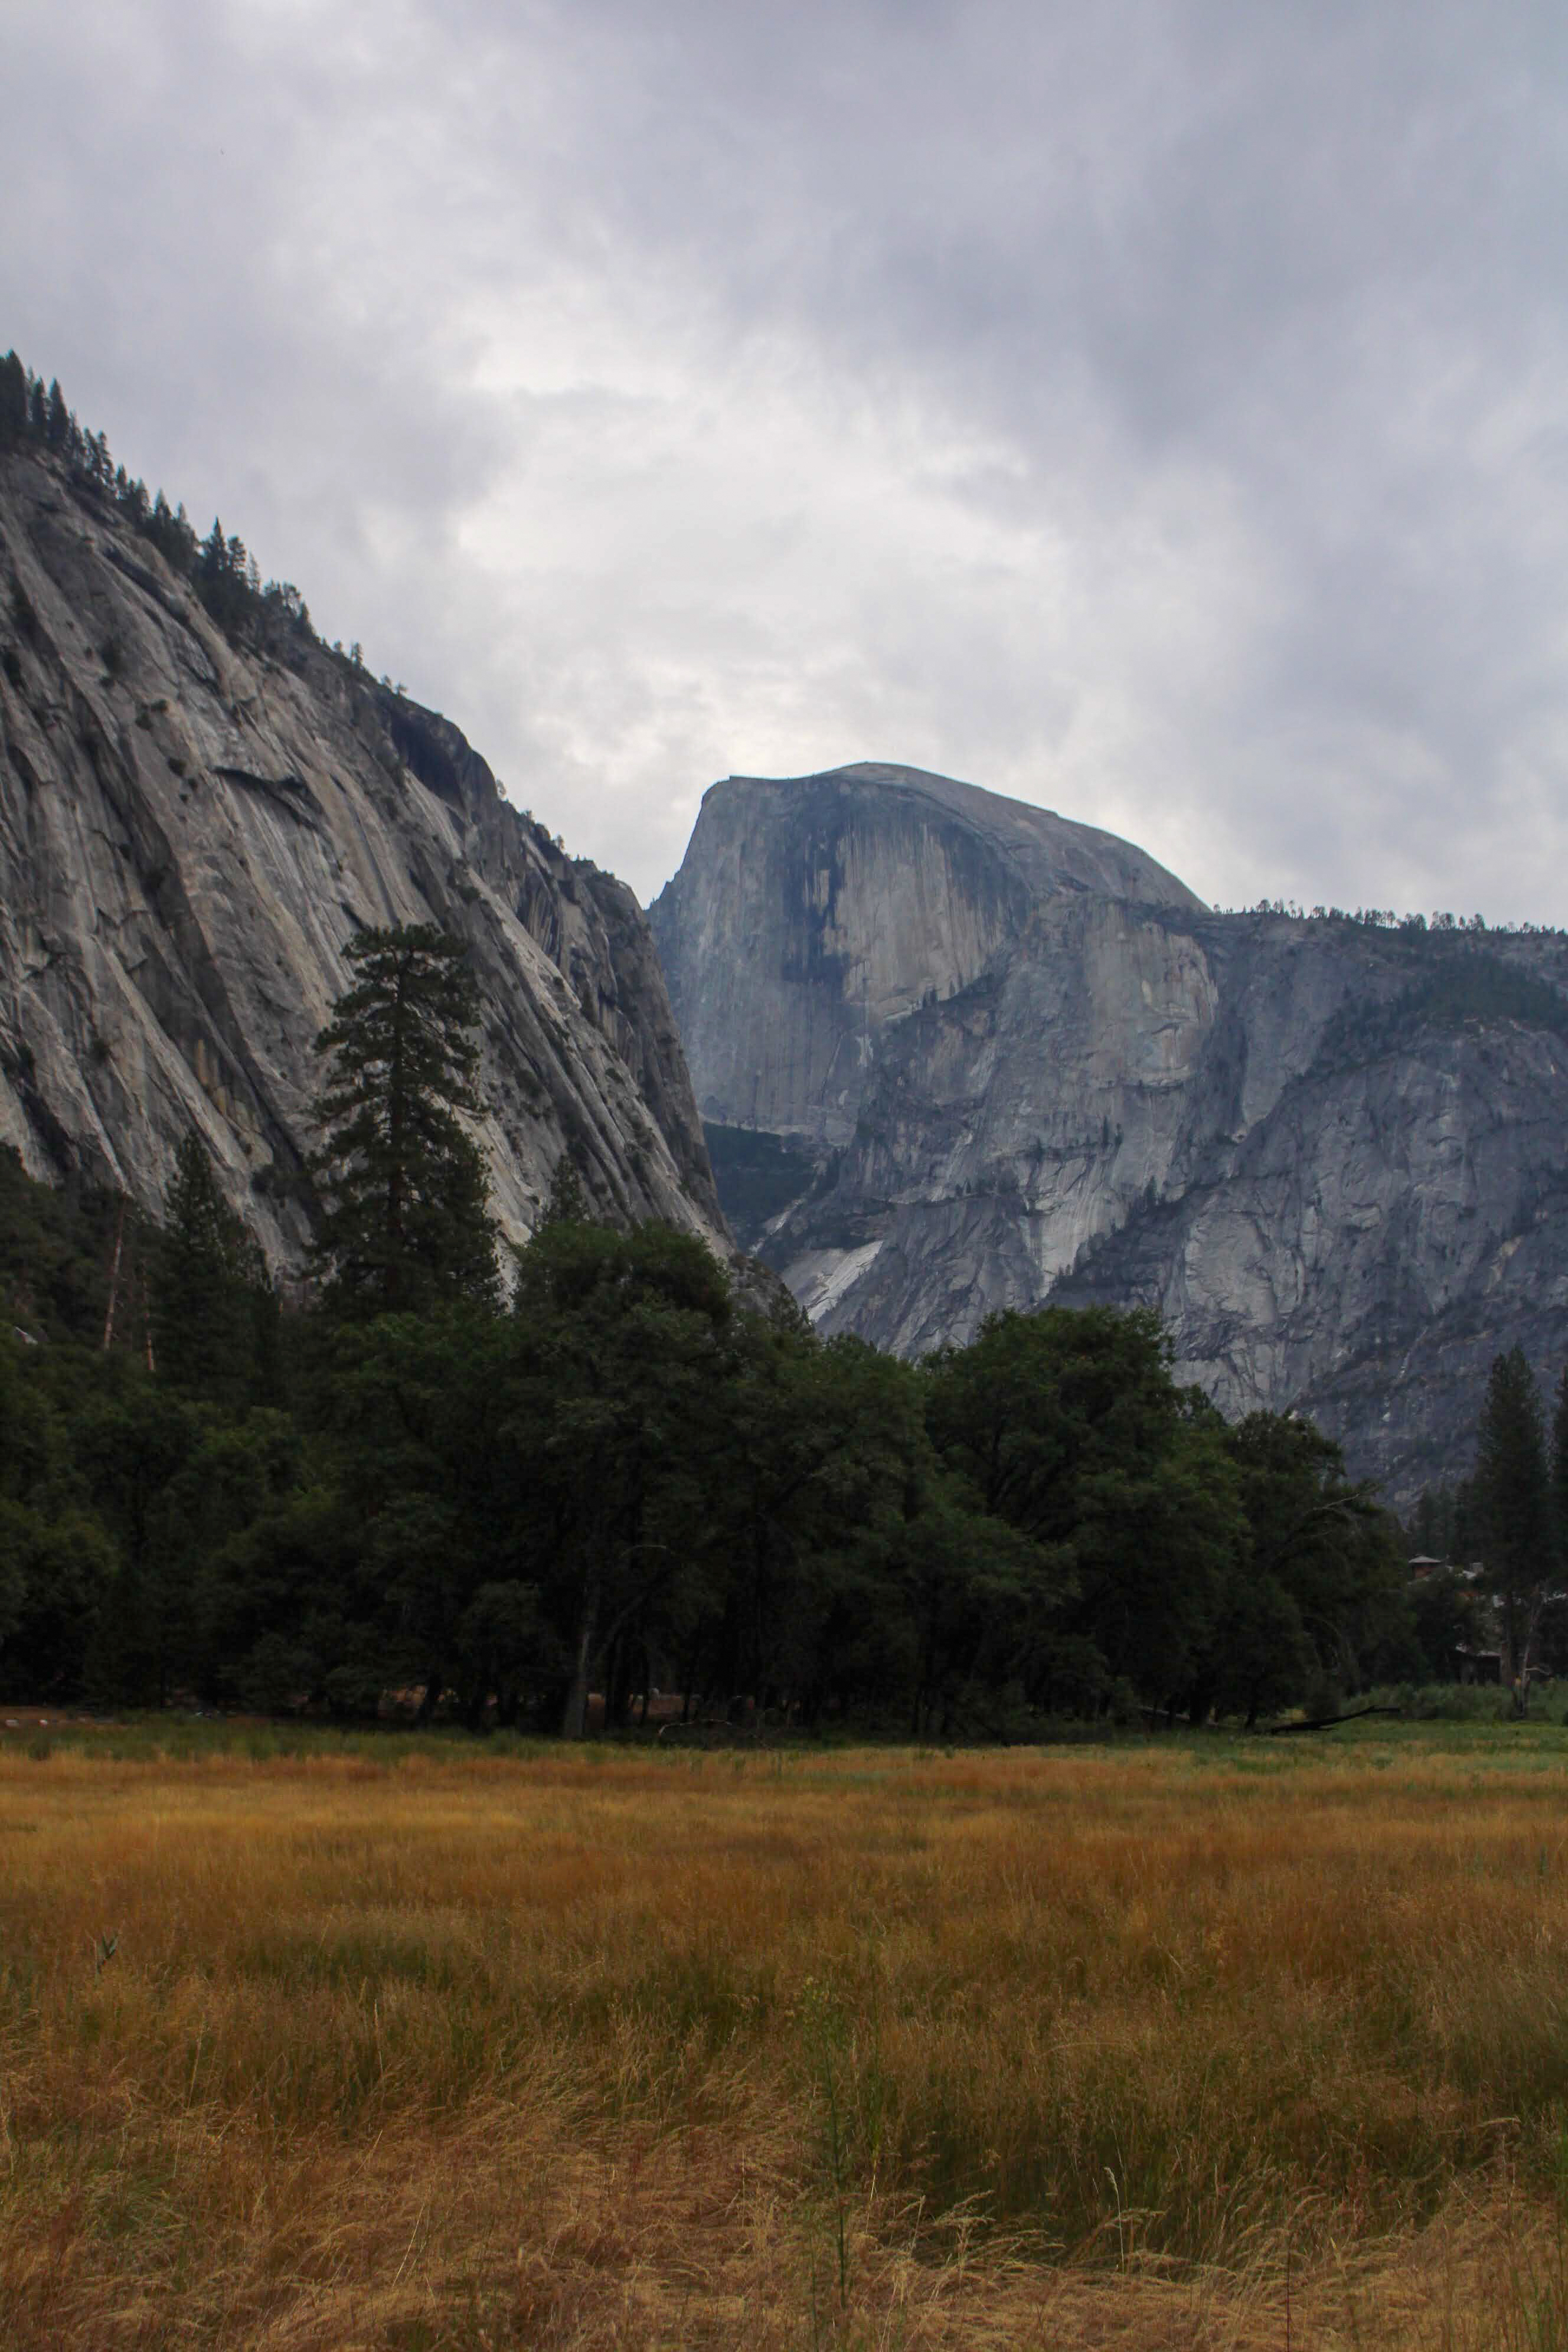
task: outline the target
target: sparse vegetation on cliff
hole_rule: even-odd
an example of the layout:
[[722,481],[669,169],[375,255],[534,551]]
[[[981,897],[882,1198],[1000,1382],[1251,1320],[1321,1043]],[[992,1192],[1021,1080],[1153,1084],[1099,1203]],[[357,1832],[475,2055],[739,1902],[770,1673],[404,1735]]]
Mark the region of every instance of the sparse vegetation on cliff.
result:
[[1449,938],[1428,932],[1426,952],[1410,960],[1410,976],[1395,992],[1383,996],[1364,995],[1349,999],[1325,1028],[1315,1065],[1321,1071],[1342,1069],[1408,1049],[1422,1029],[1456,1029],[1468,1023],[1514,1022],[1559,1035],[1568,1035],[1568,1000],[1548,981],[1483,949],[1473,935]]
[[[293,640],[329,654],[348,674],[368,685],[373,682],[359,645],[325,646],[312,626],[308,606],[293,582],[263,578],[255,556],[237,533],[226,534],[218,517],[205,538],[199,536],[182,502],[172,506],[162,487],[150,495],[145,482],[115,461],[105,434],[82,427],[56,378],[47,387],[12,350],[0,362],[0,453],[30,443],[52,453],[83,491],[111,505],[190,586],[212,619],[233,643],[283,652]],[[400,698],[403,688],[385,677],[379,684]]]

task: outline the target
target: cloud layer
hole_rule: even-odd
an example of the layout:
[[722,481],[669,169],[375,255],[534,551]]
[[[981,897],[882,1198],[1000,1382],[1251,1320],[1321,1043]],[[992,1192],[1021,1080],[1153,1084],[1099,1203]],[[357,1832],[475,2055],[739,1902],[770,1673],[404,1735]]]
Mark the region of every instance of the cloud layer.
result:
[[520,800],[647,896],[678,862],[703,787],[716,776],[886,757],[944,770],[1127,833],[1221,904],[1276,896],[1568,920],[1568,327],[1562,227],[1568,142],[1568,22],[1556,8],[1332,0],[1289,12],[1209,0],[825,0],[745,9],[710,0],[12,0],[0,30],[0,142],[6,189],[0,329],[142,472],[304,587],[318,623],[462,723]]

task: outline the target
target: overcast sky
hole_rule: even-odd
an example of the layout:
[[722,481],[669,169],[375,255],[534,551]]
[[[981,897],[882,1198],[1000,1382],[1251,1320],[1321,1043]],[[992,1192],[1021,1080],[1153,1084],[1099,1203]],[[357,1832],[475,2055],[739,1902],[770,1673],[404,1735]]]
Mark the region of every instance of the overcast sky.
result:
[[864,757],[937,768],[1129,835],[1220,904],[1272,897],[1568,919],[1568,10],[1477,0],[5,0],[0,11],[0,331],[152,485],[246,537],[265,571],[298,582],[320,626],[459,722],[518,801],[648,897],[679,862],[704,787],[725,772],[795,773]]

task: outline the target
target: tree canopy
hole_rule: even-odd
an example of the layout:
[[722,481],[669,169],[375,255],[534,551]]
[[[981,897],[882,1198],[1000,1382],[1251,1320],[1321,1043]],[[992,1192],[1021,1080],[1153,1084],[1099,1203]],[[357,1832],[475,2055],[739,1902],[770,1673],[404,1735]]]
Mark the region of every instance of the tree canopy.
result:
[[[1232,1427],[1176,1381],[1157,1318],[1099,1309],[994,1318],[971,1343],[913,1365],[754,1307],[700,1241],[652,1223],[626,1232],[593,1223],[566,1179],[519,1261],[510,1301],[462,1278],[465,1257],[418,1256],[401,1306],[383,1307],[374,1259],[363,1289],[281,1314],[193,1136],[150,1234],[124,1220],[118,1281],[137,1274],[107,1350],[102,1334],[119,1213],[110,1197],[47,1193],[0,1160],[16,1248],[0,1248],[0,1283],[26,1306],[39,1344],[0,1336],[0,1686],[16,1696],[313,1710],[350,1721],[395,1708],[567,1732],[627,1724],[651,1706],[773,1711],[804,1727],[842,1722],[920,1737],[1023,1737],[1060,1714],[1267,1717],[1331,1679],[1351,1689],[1410,1657],[1416,1637],[1394,1529],[1310,1425],[1264,1413]],[[154,1361],[142,1345],[144,1285]],[[250,1310],[270,1302],[269,1339]]]

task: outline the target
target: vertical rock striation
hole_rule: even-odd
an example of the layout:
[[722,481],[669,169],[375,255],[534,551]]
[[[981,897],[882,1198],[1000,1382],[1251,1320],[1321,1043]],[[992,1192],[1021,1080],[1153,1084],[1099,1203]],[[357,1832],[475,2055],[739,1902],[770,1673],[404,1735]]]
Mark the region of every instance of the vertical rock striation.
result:
[[681,871],[651,912],[700,1103],[721,1150],[727,1129],[768,1129],[796,1147],[795,1196],[753,1240],[825,1331],[848,1330],[909,1355],[970,1336],[992,1308],[1101,1300],[1161,1307],[1183,1369],[1233,1414],[1257,1406],[1309,1411],[1397,1498],[1464,1464],[1489,1356],[1518,1340],[1552,1378],[1568,1348],[1568,942],[1555,937],[1387,929],[1346,920],[1215,915],[1143,855],[1090,829],[910,771],[862,767],[793,782],[731,781],[710,793]]
[[1110,835],[921,771],[864,763],[796,781],[731,778],[708,791],[682,867],[648,911],[706,1118],[840,1143],[851,1137],[879,1034],[929,999],[946,999],[987,971],[999,950],[1022,931],[1041,898],[1098,894],[1194,907],[1200,902],[1152,859]]
[[297,1264],[309,1233],[300,1174],[319,1075],[312,1042],[348,977],[342,950],[359,927],[434,920],[468,941],[484,1003],[482,1131],[497,1213],[511,1238],[527,1235],[562,1151],[571,1151],[600,1207],[621,1220],[655,1215],[721,1242],[723,1228],[679,1041],[646,924],[631,895],[512,807],[456,726],[374,682],[300,634],[269,654],[234,646],[213,625],[187,586],[103,499],[30,448],[0,459],[0,1134],[36,1175],[58,1181],[79,1172],[159,1203],[182,1136],[195,1125],[211,1150],[226,1192],[278,1264]]

